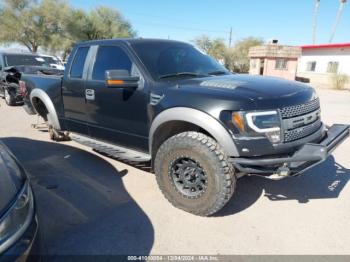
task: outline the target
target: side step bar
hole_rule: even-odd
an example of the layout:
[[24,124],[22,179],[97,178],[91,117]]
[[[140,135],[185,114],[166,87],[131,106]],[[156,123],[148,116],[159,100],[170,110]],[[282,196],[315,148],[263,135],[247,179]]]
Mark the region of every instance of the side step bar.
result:
[[80,135],[71,133],[70,138],[74,141],[78,143],[92,148],[97,151],[104,153],[111,157],[123,160],[125,160],[133,162],[147,162],[151,160],[151,156],[148,154],[118,146],[97,140],[95,139]]

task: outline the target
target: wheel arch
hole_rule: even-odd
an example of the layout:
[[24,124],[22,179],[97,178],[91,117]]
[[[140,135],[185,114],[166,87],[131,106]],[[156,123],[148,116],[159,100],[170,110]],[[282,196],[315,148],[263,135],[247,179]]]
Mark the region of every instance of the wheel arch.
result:
[[172,123],[180,122],[186,124],[179,131],[183,132],[186,131],[200,131],[210,136],[216,140],[220,145],[224,151],[228,156],[239,156],[237,148],[233,140],[231,135],[225,127],[216,119],[208,114],[198,110],[190,108],[182,107],[177,107],[175,108],[167,109],[160,113],[153,121],[150,129],[149,138],[149,143],[150,153],[153,159],[155,154],[161,143],[165,141],[169,137],[178,133],[176,129],[171,132],[167,132],[171,135],[167,137],[158,136],[160,135],[156,134],[165,126]]
[[39,105],[37,100],[41,101],[41,102],[45,107],[47,115],[46,116],[48,121],[52,126],[54,128],[57,130],[61,130],[61,127],[58,118],[56,110],[52,101],[45,91],[37,88],[31,91],[30,96],[30,100],[34,108],[39,115],[43,116],[44,113],[42,108],[39,108]]

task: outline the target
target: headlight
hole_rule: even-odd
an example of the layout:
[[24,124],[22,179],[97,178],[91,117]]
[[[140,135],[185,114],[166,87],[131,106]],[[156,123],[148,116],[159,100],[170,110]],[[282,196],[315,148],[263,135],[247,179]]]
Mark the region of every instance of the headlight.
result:
[[281,122],[279,114],[277,111],[272,111],[250,112],[245,112],[242,111],[238,112],[232,112],[232,121],[235,126],[239,129],[241,133],[249,136],[249,134],[263,134],[273,143],[277,143],[281,142]]
[[275,111],[270,111],[266,112],[255,112],[247,113],[246,116],[248,126],[258,133],[262,133],[278,131],[280,130],[280,119],[277,112]]
[[0,254],[15,243],[23,234],[30,224],[31,221],[34,214],[34,206],[33,195],[28,182],[27,182],[23,188],[16,201],[10,208],[6,214],[0,219]]

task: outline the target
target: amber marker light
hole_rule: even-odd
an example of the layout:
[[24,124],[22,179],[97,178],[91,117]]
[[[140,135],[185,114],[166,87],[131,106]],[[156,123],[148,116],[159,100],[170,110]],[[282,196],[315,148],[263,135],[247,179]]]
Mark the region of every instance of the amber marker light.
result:
[[239,113],[235,112],[233,113],[232,114],[232,122],[241,130],[239,131],[244,131],[244,121],[242,117]]
[[107,80],[108,85],[120,85],[124,84],[124,81],[122,80]]

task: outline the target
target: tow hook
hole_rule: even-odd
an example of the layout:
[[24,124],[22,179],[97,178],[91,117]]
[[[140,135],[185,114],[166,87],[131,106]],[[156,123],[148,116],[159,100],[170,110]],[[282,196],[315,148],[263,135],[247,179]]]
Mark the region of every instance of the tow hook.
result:
[[266,176],[267,179],[276,180],[280,180],[289,176],[290,174],[291,173],[287,163],[285,163],[282,167],[278,168],[278,170],[273,174],[269,176]]

